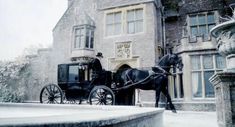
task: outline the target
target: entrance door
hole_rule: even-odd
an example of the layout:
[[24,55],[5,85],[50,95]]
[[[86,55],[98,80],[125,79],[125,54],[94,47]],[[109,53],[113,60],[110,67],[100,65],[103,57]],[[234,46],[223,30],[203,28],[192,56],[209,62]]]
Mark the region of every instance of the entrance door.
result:
[[[133,89],[127,89],[119,91],[116,95],[116,104],[119,105],[135,105],[135,90]],[[116,73],[120,76],[122,73],[123,72],[126,70],[131,68],[129,65],[125,64],[123,65],[118,69]]]

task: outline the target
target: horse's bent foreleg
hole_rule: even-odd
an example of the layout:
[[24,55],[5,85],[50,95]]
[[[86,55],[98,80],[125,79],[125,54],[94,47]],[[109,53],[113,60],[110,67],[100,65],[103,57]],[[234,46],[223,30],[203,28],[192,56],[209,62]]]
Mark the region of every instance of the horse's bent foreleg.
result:
[[[169,101],[170,108],[172,111],[172,112],[176,113],[176,110],[171,100],[171,98],[169,94],[167,89],[163,88],[162,91],[162,93],[166,96],[167,100],[167,104],[168,103]],[[166,103],[166,107],[167,105]]]

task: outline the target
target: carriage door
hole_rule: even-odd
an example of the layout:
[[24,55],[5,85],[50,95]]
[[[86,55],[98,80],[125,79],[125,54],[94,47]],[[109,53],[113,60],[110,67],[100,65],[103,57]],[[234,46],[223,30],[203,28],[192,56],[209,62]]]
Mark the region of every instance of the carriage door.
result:
[[[116,93],[116,104],[119,105],[135,105],[135,90],[126,89],[126,90],[119,91],[117,95]],[[129,65],[125,64],[121,66],[117,71],[117,75],[118,75],[120,76],[122,72],[126,70],[131,68]]]

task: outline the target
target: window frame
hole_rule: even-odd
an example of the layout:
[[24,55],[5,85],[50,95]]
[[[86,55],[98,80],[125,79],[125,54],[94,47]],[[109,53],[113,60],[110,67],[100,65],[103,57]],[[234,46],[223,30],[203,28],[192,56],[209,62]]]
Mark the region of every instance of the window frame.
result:
[[[94,50],[95,32],[95,26],[87,25],[80,25],[78,26],[74,26],[73,31],[73,39],[72,44],[73,42],[72,46],[72,50],[80,50],[85,49],[90,50]],[[81,43],[80,47],[76,47],[76,37],[80,36],[82,35],[83,37],[82,41],[81,39]],[[81,33],[81,35],[77,35],[76,32],[76,31],[80,29],[84,29],[84,31],[81,31],[84,33]],[[88,38],[87,37],[87,32],[89,33]],[[87,38],[88,40],[88,48],[87,45]]]
[[[140,5],[129,6],[120,8],[116,8],[111,10],[108,10],[104,12],[104,25],[103,30],[104,28],[104,35],[103,33],[104,38],[117,37],[124,35],[127,35],[127,36],[132,35],[141,34],[145,32],[145,24],[146,24],[145,22],[146,18],[145,18],[146,16],[145,15],[146,5],[142,4],[138,4]],[[128,34],[127,23],[127,12],[130,10],[139,10],[137,9],[142,9],[143,14],[142,14],[143,16],[142,31],[140,32],[129,34]],[[107,35],[107,15],[111,13],[115,13],[116,12],[121,12],[121,33],[117,35]]]
[[[210,11],[208,12],[204,12],[189,14],[187,16],[187,22],[188,36],[193,39],[194,38],[196,38],[198,36],[202,36],[206,39],[204,40],[211,40],[211,36],[209,30],[210,32],[209,26],[214,25],[214,26],[218,24],[218,20],[217,16],[218,18],[217,14],[218,15],[217,11]],[[199,16],[202,16],[200,15],[204,15],[205,19],[205,23],[203,24],[199,23]],[[200,29],[200,27],[201,27],[204,26],[206,27],[206,34],[199,33]],[[214,18],[214,22],[208,22],[208,16],[211,14],[213,14]],[[191,18],[189,17],[196,17],[196,21],[197,20],[195,24],[191,24]],[[194,37],[192,34],[192,27],[196,28],[197,34],[196,33]]]
[[[214,97],[207,97],[206,94],[206,90],[205,73],[208,72],[212,72],[212,70],[214,74],[215,74],[223,70],[224,68],[217,68],[216,61],[217,63],[216,58],[216,56],[222,56],[217,53],[213,53],[211,54],[196,54],[190,55],[190,64],[192,65],[192,57],[196,56],[199,57],[200,67],[199,69],[193,69],[193,68],[191,65],[191,79],[190,77],[191,85],[192,99],[198,100],[203,99],[207,99],[211,100],[210,99],[214,100],[215,98],[215,94],[214,92]],[[201,97],[195,97],[194,95],[194,91],[193,89],[195,84],[192,83],[193,79],[192,73],[200,73],[201,84],[202,86],[201,90],[202,94]],[[212,65],[213,63],[213,68],[205,69],[204,66],[203,60],[204,56],[206,56],[207,55],[211,55],[212,57],[213,62]],[[224,64],[225,64],[225,69],[226,67],[226,62],[227,64],[226,58],[224,58],[225,62]]]
[[[171,70],[173,72],[171,73],[175,75],[171,76],[170,77],[171,82],[170,80],[169,83],[173,83],[172,87],[171,88],[172,91],[170,92],[173,99],[174,100],[183,100],[185,96],[184,89],[183,73],[183,71],[176,68]],[[182,82],[181,80],[180,78],[182,78]]]
[[[134,9],[130,9],[126,11],[126,33],[129,34],[135,34],[144,32],[144,9],[142,8],[136,8]],[[132,33],[129,32],[129,25],[128,24],[130,23],[134,23],[134,32]],[[130,12],[133,11],[134,12],[134,16],[132,20],[128,20],[128,12]],[[139,22],[142,22],[142,27],[141,25],[142,29],[141,31],[136,31],[137,27],[137,23]],[[138,10],[142,10],[142,18],[141,19],[137,18],[137,12]]]
[[[123,28],[122,30],[123,23],[122,19],[123,21],[123,12],[121,11],[115,11],[113,12],[106,13],[105,18],[105,36],[117,36],[122,34]],[[121,16],[119,17],[121,18],[120,21],[121,22],[116,22],[115,19],[115,17],[117,13],[120,13]],[[112,21],[113,19],[112,23],[107,23],[107,19],[108,15],[109,15],[112,14]],[[120,33],[116,34],[115,35],[116,25],[118,25],[119,24],[120,26]],[[111,26],[113,31],[112,30],[112,34],[108,35],[110,34],[107,34],[108,30],[108,26]]]

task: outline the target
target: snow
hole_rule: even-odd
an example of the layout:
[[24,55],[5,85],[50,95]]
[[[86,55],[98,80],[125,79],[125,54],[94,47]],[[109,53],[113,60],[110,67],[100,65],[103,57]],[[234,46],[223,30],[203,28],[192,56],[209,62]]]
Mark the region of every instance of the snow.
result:
[[218,127],[217,122],[216,112],[204,112],[186,111],[177,111],[177,113],[173,113],[170,111],[165,111],[164,114],[164,127]]

